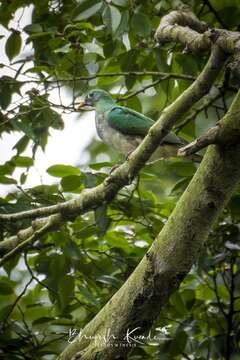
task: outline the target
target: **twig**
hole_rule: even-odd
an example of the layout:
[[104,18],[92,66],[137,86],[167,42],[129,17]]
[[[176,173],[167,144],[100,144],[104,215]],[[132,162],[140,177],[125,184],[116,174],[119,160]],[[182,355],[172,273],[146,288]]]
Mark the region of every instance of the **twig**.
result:
[[145,86],[138,90],[127,96],[123,97],[120,98],[119,101],[124,101],[129,99],[141,93],[146,91],[148,89],[155,86],[156,85],[163,81],[170,78],[169,77],[167,74],[165,77],[161,77],[161,78],[153,82],[152,83]]
[[56,293],[54,294],[58,294],[58,292],[44,283],[35,276],[29,264],[28,265],[27,254],[26,252],[24,255],[24,258],[25,264],[32,278],[39,284],[43,287],[50,291],[51,292]]
[[32,283],[33,279],[32,276],[31,278],[26,284],[23,290],[22,291],[17,297],[11,307],[9,311],[4,319],[2,326],[4,328],[6,325],[6,323],[9,317],[13,311],[15,307],[22,297],[23,297],[27,290],[28,286]]
[[[169,73],[157,71],[132,71],[128,72],[122,72],[102,73],[77,77],[75,77],[67,79],[60,79],[62,78],[47,80],[44,79],[40,80],[36,79],[36,78],[24,81],[19,81],[17,82],[21,84],[32,83],[42,84],[47,83],[51,84],[54,83],[66,83],[80,81],[88,81],[93,80],[97,78],[107,77],[124,76],[129,76],[133,75],[138,76],[160,76],[164,77],[167,76],[172,78],[186,80],[193,81],[197,78],[196,77],[191,75],[185,74],[173,73]],[[3,81],[6,83],[10,83],[10,85],[13,81],[9,79],[8,81],[7,79]],[[16,82],[15,81],[14,84],[16,84]]]
[[219,130],[219,126],[215,126],[215,127],[209,129],[206,133],[189,144],[183,147],[178,150],[178,155],[181,156],[188,156],[197,152],[211,144],[217,143],[216,142]]

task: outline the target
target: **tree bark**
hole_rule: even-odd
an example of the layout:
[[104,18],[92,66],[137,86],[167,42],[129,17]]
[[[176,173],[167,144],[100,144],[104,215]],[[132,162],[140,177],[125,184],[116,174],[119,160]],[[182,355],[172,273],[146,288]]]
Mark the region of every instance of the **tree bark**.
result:
[[[145,333],[152,326],[153,322],[159,314],[163,305],[168,301],[169,297],[178,287],[191,268],[199,253],[203,244],[206,240],[212,226],[236,187],[240,180],[240,168],[239,164],[240,152],[240,143],[235,142],[210,146],[199,168],[164,227],[145,256],[127,281],[88,325],[84,329],[79,337],[63,351],[59,358],[61,360],[79,359],[84,360],[101,360],[125,359],[131,348],[128,344],[125,334],[135,329],[134,335]],[[240,129],[240,92],[239,92],[228,112],[221,121],[221,129],[223,138],[235,124],[234,129]],[[99,341],[90,340],[90,337],[97,337]],[[103,344],[103,337],[107,337],[106,344]],[[119,346],[110,346],[114,344]]]

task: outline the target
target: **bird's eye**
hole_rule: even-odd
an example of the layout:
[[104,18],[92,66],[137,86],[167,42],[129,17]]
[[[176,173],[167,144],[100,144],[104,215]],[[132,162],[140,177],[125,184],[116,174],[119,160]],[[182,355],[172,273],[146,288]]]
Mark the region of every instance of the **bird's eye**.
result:
[[93,98],[93,93],[91,93],[87,96],[90,98]]

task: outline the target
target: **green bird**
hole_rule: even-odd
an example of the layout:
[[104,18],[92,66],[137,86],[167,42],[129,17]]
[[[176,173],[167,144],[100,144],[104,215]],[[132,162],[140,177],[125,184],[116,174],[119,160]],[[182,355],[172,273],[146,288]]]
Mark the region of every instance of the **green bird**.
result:
[[[109,93],[101,89],[97,89],[89,92],[84,101],[80,102],[80,107],[87,106],[95,107],[95,120],[98,136],[107,144],[122,154],[126,157],[139,145],[148,132],[149,128],[155,123],[152,119],[144,115],[129,108],[117,105],[116,103]],[[150,158],[150,162],[169,157],[176,156],[179,148],[187,144],[185,141],[174,134],[171,132],[166,135],[161,143]]]

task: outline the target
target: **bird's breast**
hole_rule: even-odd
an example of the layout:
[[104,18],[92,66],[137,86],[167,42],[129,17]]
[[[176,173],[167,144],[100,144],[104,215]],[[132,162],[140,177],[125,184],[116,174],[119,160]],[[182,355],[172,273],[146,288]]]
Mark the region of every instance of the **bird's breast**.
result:
[[99,137],[103,140],[103,142],[109,145],[119,152],[123,154],[124,155],[126,155],[133,151],[140,143],[142,139],[141,137],[137,136],[133,136],[124,134],[108,125],[107,120],[105,120],[104,115],[105,114],[100,114],[96,113],[95,119],[96,127],[97,132]]

